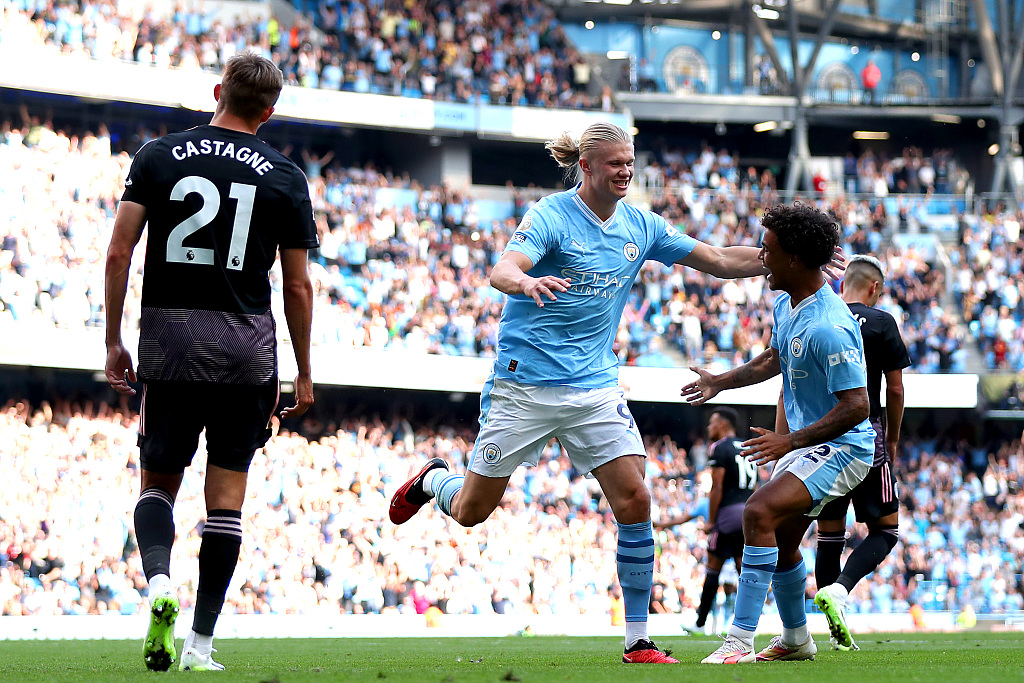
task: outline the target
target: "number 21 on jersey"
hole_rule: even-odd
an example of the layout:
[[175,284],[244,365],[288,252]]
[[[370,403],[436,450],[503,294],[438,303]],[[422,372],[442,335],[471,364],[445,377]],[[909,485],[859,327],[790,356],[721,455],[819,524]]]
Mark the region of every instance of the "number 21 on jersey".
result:
[[[209,224],[215,219],[220,209],[221,197],[219,190],[213,182],[200,176],[187,176],[178,181],[172,189],[170,196],[171,201],[184,201],[188,195],[195,193],[200,195],[203,203],[199,210],[178,224],[170,233],[167,240],[166,257],[167,262],[209,265],[214,265],[214,251],[208,248],[190,247],[183,246],[185,239]],[[228,197],[236,200],[236,204],[226,266],[229,270],[242,270],[256,191],[256,186],[247,184],[231,183]]]

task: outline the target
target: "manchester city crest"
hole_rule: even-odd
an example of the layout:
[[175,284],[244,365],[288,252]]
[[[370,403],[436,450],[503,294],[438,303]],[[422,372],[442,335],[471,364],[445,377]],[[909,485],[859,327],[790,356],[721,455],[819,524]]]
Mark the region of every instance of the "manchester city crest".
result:
[[482,456],[484,461],[489,464],[497,463],[501,455],[501,450],[495,443],[488,443],[482,450]]
[[628,261],[632,262],[636,261],[640,254],[640,250],[638,246],[633,242],[629,242],[624,246],[623,251],[625,257]]
[[799,337],[794,337],[791,343],[791,353],[794,358],[799,358],[802,354],[804,349],[804,345],[802,341]]

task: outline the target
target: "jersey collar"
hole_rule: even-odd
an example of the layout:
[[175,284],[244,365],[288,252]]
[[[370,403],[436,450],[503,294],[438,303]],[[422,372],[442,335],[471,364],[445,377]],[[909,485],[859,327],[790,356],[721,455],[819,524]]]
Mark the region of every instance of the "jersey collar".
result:
[[580,185],[577,184],[576,191],[573,195],[573,200],[584,214],[588,218],[603,229],[607,229],[615,221],[619,203],[616,203],[615,211],[607,220],[603,221],[587,206],[578,193]]

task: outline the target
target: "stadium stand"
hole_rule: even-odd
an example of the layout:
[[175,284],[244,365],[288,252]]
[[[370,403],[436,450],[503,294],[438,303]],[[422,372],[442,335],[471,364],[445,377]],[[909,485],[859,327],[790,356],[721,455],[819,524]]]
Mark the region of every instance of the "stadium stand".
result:
[[[399,417],[367,418],[352,416],[325,427],[319,439],[280,430],[256,458],[247,499],[243,559],[225,611],[236,613],[420,613],[435,605],[447,613],[607,614],[614,575],[614,522],[596,484],[573,471],[555,443],[549,446],[539,468],[517,470],[503,507],[485,524],[471,530],[451,526],[436,509],[397,529],[384,519],[389,495],[429,457],[439,456],[462,468],[472,444],[472,433],[449,426],[414,425]],[[0,466],[24,485],[0,488],[0,614],[136,614],[146,590],[130,523],[138,482],[137,415],[103,403],[45,403],[35,406],[13,400],[0,412]],[[901,544],[873,578],[853,592],[852,611],[904,612],[914,603],[929,609],[959,610],[970,603],[978,614],[1000,614],[1023,608],[1020,569],[1024,554],[1024,455],[1019,438],[990,451],[944,435],[940,438],[911,435],[898,463],[903,501]],[[708,445],[699,439],[685,448],[665,436],[648,439],[648,473],[657,519],[688,511],[701,493],[697,473]],[[701,590],[706,537],[699,523],[689,523],[661,534],[656,582],[663,586],[664,606],[676,613],[692,608]],[[194,562],[204,515],[199,469],[187,472],[175,511],[179,532],[171,571],[194,596]],[[803,549],[813,554],[813,535]]]
[[491,3],[417,2],[357,3],[319,2],[314,22],[301,13],[290,26],[281,25],[274,16],[222,18],[199,6],[158,7],[96,3],[79,10],[76,4],[14,3],[3,30],[19,33],[31,42],[48,44],[63,53],[87,56],[100,60],[119,59],[163,68],[220,70],[234,52],[254,48],[279,65],[289,85],[457,102],[530,105],[548,107],[611,109],[615,106],[608,92],[590,94],[590,70],[570,44],[550,8],[537,0],[508,0],[492,8]]
[[[369,167],[342,168],[323,155],[302,150],[323,244],[312,268],[317,287],[314,343],[484,357],[493,355],[501,298],[485,279],[521,214],[539,193],[527,189],[516,209],[511,197],[488,221],[471,193],[438,186],[424,188],[408,178]],[[101,325],[103,259],[116,205],[131,158],[127,152],[114,150],[105,127],[78,135],[59,130],[25,110],[21,121],[0,123],[0,172],[5,220],[0,255],[0,315],[26,329],[73,328]],[[762,350],[769,334],[762,313],[772,296],[760,280],[720,281],[703,274],[651,264],[645,266],[627,307],[617,341],[619,358],[625,365],[672,366],[696,361],[724,367],[743,362]],[[917,372],[959,372],[964,370],[966,329],[940,302],[946,276],[912,244],[904,249],[888,237],[901,226],[880,197],[858,201],[809,197],[842,219],[847,253],[883,250],[890,274],[890,291],[880,304],[899,320]],[[757,244],[759,209],[778,201],[773,173],[750,168],[741,174],[733,154],[705,149],[700,154],[669,150],[642,171],[652,208],[699,239],[715,244]],[[137,326],[141,274],[137,263],[130,285],[128,325]],[[152,135],[143,131],[118,146],[135,149]]]

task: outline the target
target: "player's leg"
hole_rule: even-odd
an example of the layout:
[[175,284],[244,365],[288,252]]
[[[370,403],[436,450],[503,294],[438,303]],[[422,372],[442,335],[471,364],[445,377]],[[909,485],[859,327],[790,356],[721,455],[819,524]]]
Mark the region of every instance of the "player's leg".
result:
[[734,618],[725,642],[716,652],[704,659],[702,663],[742,663],[754,661],[753,639],[769,588],[778,563],[779,551],[775,533],[786,521],[804,514],[811,506],[810,494],[800,479],[782,469],[783,460],[775,468],[779,471],[767,484],[753,493],[745,505],[743,517],[744,546]]
[[451,473],[446,462],[439,458],[432,459],[414,476],[405,482],[392,497],[389,515],[393,523],[402,524],[413,516],[423,505],[436,498],[440,510],[464,526],[470,527],[483,522],[500,503],[512,472],[523,462],[536,463],[543,447],[551,437],[553,429],[551,388],[530,387],[492,378],[486,382],[481,395],[480,428],[466,475]]
[[174,626],[179,608],[176,588],[170,579],[170,557],[175,535],[173,507],[184,469],[189,465],[196,450],[202,426],[182,404],[183,387],[174,383],[146,383],[143,388],[139,436],[141,474],[140,497],[134,512],[135,534],[149,587],[150,621],[144,642],[143,655],[147,669],[166,671],[177,658],[174,642]]
[[779,548],[779,558],[777,568],[772,578],[772,589],[783,626],[782,634],[772,639],[768,647],[757,654],[757,661],[789,661],[814,659],[817,649],[808,631],[805,606],[806,581],[807,571],[799,548],[811,520],[806,515],[798,515],[785,520],[775,532]]
[[714,607],[718,592],[720,575],[724,562],[723,557],[717,554],[716,550],[711,549],[716,544],[718,532],[713,532],[709,542],[708,555],[704,582],[696,617],[695,627],[699,630],[704,630],[708,616]]
[[898,499],[896,495],[896,481],[889,463],[885,462],[881,466],[872,468],[864,481],[854,490],[852,498],[858,521],[866,522],[869,532],[867,536],[849,556],[843,569],[834,582],[821,587],[815,597],[815,602],[825,615],[829,623],[833,645],[838,650],[859,650],[845,619],[845,609],[849,594],[860,580],[877,568],[898,542]]
[[242,543],[242,507],[246,493],[248,471],[255,451],[264,446],[271,434],[269,427],[278,402],[279,387],[276,380],[263,386],[221,386],[207,390],[206,404],[198,410],[205,415],[208,458],[204,492],[207,511],[199,552],[199,578],[192,629],[185,641],[179,668],[183,670],[223,670],[223,666],[212,659],[214,630],[226,597],[226,593],[237,564]]
[[868,535],[849,556],[836,582],[849,592],[866,574],[873,573],[898,542],[898,499],[896,495],[896,480],[889,462],[885,462],[878,467],[873,468],[864,481],[854,492],[854,504],[858,520],[867,524],[869,531]]
[[650,513],[651,497],[644,480],[644,458],[637,455],[629,455],[614,459],[597,467],[592,471],[612,509],[618,528],[616,559],[618,577],[623,595],[626,625],[624,663],[679,663],[657,649],[647,633],[648,609],[653,582],[655,550]]
[[850,496],[845,496],[825,505],[817,519],[815,565],[814,570],[816,585],[820,588],[833,583],[839,575],[841,567],[841,558],[845,547],[846,527],[846,517],[850,502]]

